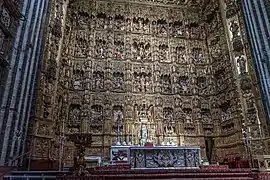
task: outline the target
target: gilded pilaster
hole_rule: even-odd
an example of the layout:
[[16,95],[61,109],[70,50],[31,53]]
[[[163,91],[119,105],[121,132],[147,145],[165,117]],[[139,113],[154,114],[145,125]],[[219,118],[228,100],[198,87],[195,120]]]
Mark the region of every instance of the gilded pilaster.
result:
[[[238,132],[243,134],[234,140],[245,143],[245,141],[248,142],[247,146],[250,146],[253,155],[263,154],[262,126],[265,126],[265,119],[260,117],[259,118],[257,105],[255,101],[256,98],[254,92],[252,74],[254,78],[253,68],[251,58],[248,54],[247,50],[244,45],[244,38],[245,34],[241,30],[241,24],[238,4],[234,1],[226,1],[220,0],[220,6],[222,13],[222,17],[225,28],[225,31],[227,35],[228,46],[230,51],[230,56],[234,71],[234,75],[236,80],[237,92],[239,94],[242,119],[236,122],[239,124],[243,124],[242,127],[238,125]],[[244,140],[241,139],[244,138]]]

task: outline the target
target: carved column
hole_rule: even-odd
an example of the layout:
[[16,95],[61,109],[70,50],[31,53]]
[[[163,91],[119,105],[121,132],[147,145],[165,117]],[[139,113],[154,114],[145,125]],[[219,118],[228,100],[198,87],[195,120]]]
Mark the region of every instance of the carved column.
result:
[[[256,140],[262,138],[261,128],[261,124],[266,122],[258,116],[257,108],[255,103],[255,99],[252,81],[251,76],[251,70],[254,68],[248,68],[253,66],[250,57],[247,53],[247,50],[244,46],[243,38],[244,34],[242,34],[239,16],[239,9],[238,5],[235,1],[231,0],[225,2],[224,0],[220,0],[220,6],[222,10],[222,14],[223,22],[225,27],[225,31],[227,35],[228,46],[230,51],[230,58],[233,65],[235,71],[234,75],[236,79],[237,90],[240,98],[243,120],[237,123],[242,123],[246,124],[240,128],[239,131],[243,128],[246,128],[247,135],[250,140],[252,148],[252,153],[257,154],[263,154],[263,147],[262,140],[258,141]],[[257,132],[256,134],[254,137],[254,131]]]

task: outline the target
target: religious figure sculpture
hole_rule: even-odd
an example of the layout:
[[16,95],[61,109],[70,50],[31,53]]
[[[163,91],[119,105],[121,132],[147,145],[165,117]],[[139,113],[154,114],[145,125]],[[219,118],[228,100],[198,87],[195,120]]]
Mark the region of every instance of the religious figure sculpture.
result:
[[123,74],[121,73],[114,73],[113,79],[114,89],[123,90],[124,88],[124,81]]
[[181,46],[176,48],[177,54],[178,63],[186,63],[186,62],[185,47]]
[[142,104],[140,105],[136,105],[135,112],[137,115],[134,117],[137,118],[136,123],[137,121],[137,125],[140,130],[138,134],[138,139],[140,143],[140,145],[144,146],[146,142],[151,143],[153,143],[156,135],[155,130],[156,129],[154,121],[154,117],[153,112],[154,114],[154,109],[153,105]]
[[147,142],[148,132],[147,134],[148,131],[146,125],[147,124],[142,124],[141,129],[141,145],[143,145]]
[[239,68],[240,74],[242,74],[246,73],[246,60],[243,56],[239,56],[237,59],[238,66]]
[[232,33],[232,37],[235,38],[239,36],[239,27],[237,23],[233,20],[232,22],[231,20],[230,26],[230,30]]
[[78,125],[80,122],[81,111],[80,110],[78,107],[72,107],[71,105],[70,109],[71,107],[69,114],[70,124],[73,125]]
[[103,89],[104,87],[104,76],[102,72],[95,72],[94,75],[94,79],[95,77],[94,82],[94,88],[97,89]]

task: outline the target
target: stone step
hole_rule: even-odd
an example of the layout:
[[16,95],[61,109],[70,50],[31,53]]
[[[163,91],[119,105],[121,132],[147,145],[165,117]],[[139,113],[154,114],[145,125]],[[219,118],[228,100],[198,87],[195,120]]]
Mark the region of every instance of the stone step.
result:
[[57,177],[55,176],[22,176],[10,175],[6,175],[8,176],[4,176],[3,180],[48,180],[57,179]]
[[122,168],[116,169],[114,168],[110,170],[95,170],[91,171],[91,177],[85,177],[81,178],[72,176],[70,171],[13,171],[8,175],[4,176],[4,180],[45,180],[49,179],[74,180],[106,180],[113,179],[122,180],[139,179],[137,180],[150,179],[154,180],[157,179],[184,179],[189,180],[194,179],[192,180],[206,179],[210,180],[214,179],[223,180],[221,179],[227,180],[231,179],[232,180],[252,180],[252,173],[250,169],[166,169],[156,170],[152,169],[148,170],[135,170]]
[[18,176],[58,176],[69,175],[72,173],[69,171],[13,171],[9,174],[11,175]]

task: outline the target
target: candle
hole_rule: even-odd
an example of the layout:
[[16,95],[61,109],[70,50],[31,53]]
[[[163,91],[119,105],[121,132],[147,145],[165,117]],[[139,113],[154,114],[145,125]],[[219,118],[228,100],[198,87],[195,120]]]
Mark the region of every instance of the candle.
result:
[[130,135],[130,124],[128,124],[128,135]]
[[128,145],[129,143],[129,124],[127,124],[127,133],[126,133],[127,135],[126,140]]
[[134,123],[132,126],[132,136],[131,143],[134,144]]

